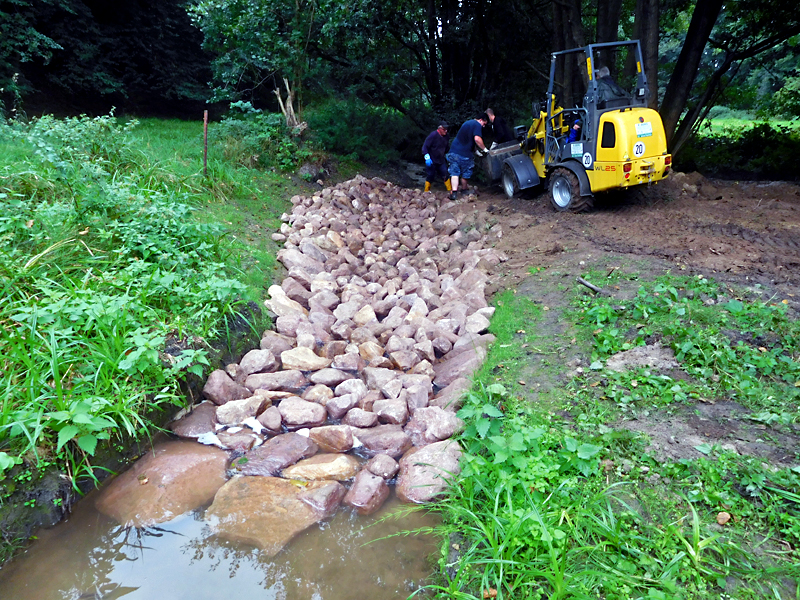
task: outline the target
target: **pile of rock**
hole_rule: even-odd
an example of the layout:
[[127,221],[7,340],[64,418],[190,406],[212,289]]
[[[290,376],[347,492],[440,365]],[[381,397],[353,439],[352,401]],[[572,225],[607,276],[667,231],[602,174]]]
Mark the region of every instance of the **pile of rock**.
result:
[[[237,522],[230,512],[241,511],[244,492],[256,493],[258,507],[251,507],[247,533],[227,531],[229,537],[241,537],[266,548],[268,544],[252,539],[253,511],[264,511],[265,485],[273,496],[286,484],[267,481],[274,478],[310,482],[301,486],[288,485],[288,494],[311,511],[305,519],[318,520],[332,514],[341,501],[366,515],[378,509],[390,493],[389,483],[396,482],[396,495],[404,502],[427,503],[444,489],[448,478],[459,472],[459,444],[449,439],[462,424],[455,414],[472,373],[486,357],[486,347],[495,338],[486,332],[494,308],[487,306],[484,291],[488,272],[506,257],[489,247],[492,236],[500,236],[498,228],[486,231],[469,226],[433,194],[400,188],[378,179],[359,177],[310,197],[292,197],[293,209],[274,238],[285,243],[277,257],[289,271],[281,285],[270,286],[266,306],[274,316],[276,330],[265,332],[259,348],[248,352],[239,363],[211,373],[202,392],[207,400],[170,425],[174,434],[234,452],[230,470],[236,475],[217,493],[209,514],[217,518],[216,531],[226,534],[226,522]],[[353,480],[348,491],[340,482]]]

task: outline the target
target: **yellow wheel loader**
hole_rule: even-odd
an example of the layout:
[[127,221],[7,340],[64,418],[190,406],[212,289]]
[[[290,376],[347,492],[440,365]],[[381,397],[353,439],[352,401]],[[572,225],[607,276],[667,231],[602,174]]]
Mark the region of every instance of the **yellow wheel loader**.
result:
[[[544,184],[549,188],[551,203],[556,210],[579,212],[592,209],[595,193],[660,181],[670,172],[671,156],[667,151],[663,124],[658,113],[647,107],[648,83],[642,67],[641,49],[638,40],[596,44],[552,54],[548,91],[544,105],[534,104],[534,121],[521,143],[522,152],[504,159],[502,170],[502,186],[508,197],[515,197],[523,190]],[[557,71],[563,81],[559,87],[566,90],[563,80],[571,75],[576,82],[581,80],[571,72],[577,66],[587,89],[580,106],[562,108],[557,97],[556,77]],[[623,54],[627,57],[632,75],[620,85],[611,77],[608,63],[624,65]],[[560,99],[562,106],[568,106],[569,98]]]

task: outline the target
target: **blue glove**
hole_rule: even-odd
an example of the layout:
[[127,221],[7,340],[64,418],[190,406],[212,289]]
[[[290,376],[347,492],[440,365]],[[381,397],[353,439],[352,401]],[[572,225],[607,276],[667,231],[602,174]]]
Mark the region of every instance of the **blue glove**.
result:
[[425,154],[424,157],[426,166],[432,166],[433,162],[430,156],[430,154]]

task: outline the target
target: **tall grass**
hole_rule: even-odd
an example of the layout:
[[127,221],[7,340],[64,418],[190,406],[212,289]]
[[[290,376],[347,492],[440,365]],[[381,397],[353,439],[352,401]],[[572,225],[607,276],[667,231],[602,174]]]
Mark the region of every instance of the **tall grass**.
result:
[[0,123],[0,441],[0,478],[18,463],[32,469],[46,460],[59,462],[74,479],[96,476],[92,461],[100,444],[148,435],[156,425],[149,420],[160,407],[184,403],[179,383],[190,373],[200,376],[214,358],[210,343],[225,333],[226,324],[242,314],[246,300],[259,299],[271,276],[265,269],[257,286],[245,283],[241,267],[258,254],[271,269],[275,249],[260,240],[249,245],[236,240],[229,232],[225,204],[262,198],[258,222],[276,223],[287,203],[283,194],[271,189],[278,178],[227,165],[220,159],[224,149],[212,146],[209,178],[202,174],[202,124],[152,120],[122,123],[110,116],[57,120],[47,116],[29,123]]

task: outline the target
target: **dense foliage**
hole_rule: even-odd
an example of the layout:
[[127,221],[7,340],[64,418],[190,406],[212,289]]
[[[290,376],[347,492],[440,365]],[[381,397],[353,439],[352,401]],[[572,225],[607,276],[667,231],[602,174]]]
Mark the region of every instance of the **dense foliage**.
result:
[[[220,194],[233,202],[239,192],[255,196],[262,216],[274,220],[284,206],[271,207],[269,196],[247,189],[258,181],[245,171],[245,188],[237,193],[236,175],[214,160],[207,180],[200,173],[201,132],[195,127],[194,164],[187,173],[165,168],[151,157],[155,137],[148,140],[148,155],[133,142],[139,128],[135,120],[121,126],[111,116],[57,120],[50,117],[0,125],[0,146],[3,158],[0,174],[0,347],[2,357],[0,419],[0,475],[21,462],[25,473],[53,460],[65,469],[77,487],[80,479],[96,477],[92,459],[101,444],[153,434],[153,419],[160,407],[185,403],[181,382],[191,375],[200,376],[219,352],[212,347],[234,319],[253,318],[244,301],[254,296],[234,263],[251,254],[225,240],[219,220],[208,222],[193,217],[198,197],[208,206]],[[272,256],[243,265],[258,276],[256,299],[269,283],[269,275],[261,269],[275,263]],[[170,153],[182,143],[172,138]],[[180,159],[176,165],[191,165],[192,160]]]
[[175,114],[199,107],[208,96],[206,84],[210,76],[209,59],[201,49],[201,35],[191,24],[185,9],[185,1],[105,3],[94,0],[44,0],[37,2],[22,0],[1,0],[0,5],[0,88],[7,88],[0,103],[0,111],[12,112],[16,105],[16,92],[23,97],[25,109],[31,113],[50,112],[73,114],[85,112],[105,113],[112,106],[145,114]]
[[708,132],[703,130],[688,143],[676,162],[676,168],[682,171],[698,171],[710,175],[722,177],[739,177],[781,180],[796,180],[800,175],[800,130],[785,124],[772,125],[768,123],[760,123],[753,126],[724,127],[721,131]]

